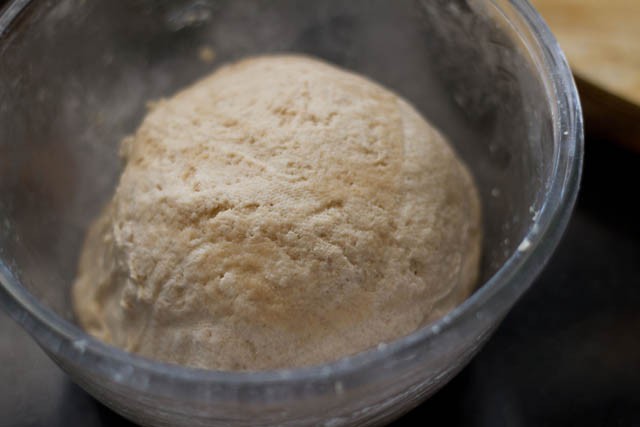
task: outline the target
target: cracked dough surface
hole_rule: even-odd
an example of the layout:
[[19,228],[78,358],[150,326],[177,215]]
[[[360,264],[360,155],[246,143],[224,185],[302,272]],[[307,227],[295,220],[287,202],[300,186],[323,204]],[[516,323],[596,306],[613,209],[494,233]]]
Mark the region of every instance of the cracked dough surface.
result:
[[135,134],[121,144],[126,164],[113,198],[88,232],[73,290],[74,305],[80,324],[91,334],[111,344],[154,359],[196,367],[224,370],[259,370],[296,367],[330,361],[406,335],[452,309],[469,295],[478,276],[480,248],[480,206],[471,176],[444,139],[403,99],[365,78],[313,59],[299,56],[268,56],[244,60],[224,67],[172,97],[155,104]]

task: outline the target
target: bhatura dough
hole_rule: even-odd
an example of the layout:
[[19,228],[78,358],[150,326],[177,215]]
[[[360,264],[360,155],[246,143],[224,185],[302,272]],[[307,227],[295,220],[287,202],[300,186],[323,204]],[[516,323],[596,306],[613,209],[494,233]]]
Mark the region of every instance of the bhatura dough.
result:
[[363,77],[310,58],[295,56],[268,56],[245,60],[222,68],[169,99],[156,103],[135,134],[121,144],[126,165],[113,199],[88,232],[72,294],[79,323],[92,335],[129,351],[161,361],[219,370],[260,370],[297,367],[335,360],[408,334],[452,309],[469,295],[478,275],[481,235],[479,198],[469,173],[440,134],[403,99]]

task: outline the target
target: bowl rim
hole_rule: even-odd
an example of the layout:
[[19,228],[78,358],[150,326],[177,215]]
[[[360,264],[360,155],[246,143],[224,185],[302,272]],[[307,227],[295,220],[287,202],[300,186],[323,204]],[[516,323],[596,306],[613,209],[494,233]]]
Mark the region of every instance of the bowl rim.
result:
[[[4,262],[0,259],[0,300],[13,318],[25,328],[55,360],[60,360],[55,355],[61,354],[106,379],[134,388],[149,388],[149,384],[154,384],[151,392],[161,395],[173,395],[172,388],[178,383],[231,388],[261,388],[278,385],[289,386],[336,380],[347,376],[366,372],[394,355],[416,346],[423,345],[438,336],[446,334],[492,300],[507,293],[514,302],[526,290],[548,260],[564,232],[577,196],[582,168],[583,148],[583,128],[581,107],[573,77],[565,57],[546,24],[527,0],[486,0],[499,10],[505,7],[511,7],[541,53],[537,66],[542,76],[547,78],[545,88],[551,107],[554,118],[554,137],[558,142],[552,172],[544,202],[523,241],[496,273],[459,306],[437,321],[390,343],[327,363],[310,367],[254,372],[228,372],[193,368],[160,362],[130,353],[99,341],[43,305],[23,287]],[[0,41],[15,20],[34,0],[12,0],[4,9],[0,9]]]

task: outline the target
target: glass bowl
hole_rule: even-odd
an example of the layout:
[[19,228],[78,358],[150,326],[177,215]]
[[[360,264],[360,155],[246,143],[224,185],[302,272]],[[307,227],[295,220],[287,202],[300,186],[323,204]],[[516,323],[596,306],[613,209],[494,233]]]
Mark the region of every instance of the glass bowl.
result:
[[[354,425],[383,423],[407,411],[441,387],[471,359],[548,260],[567,223],[578,190],[583,141],[580,105],[570,71],[558,45],[535,10],[525,0],[322,0],[307,2],[292,0],[154,0],[60,0],[15,0],[7,2],[0,15],[0,303],[72,379],[106,405],[139,424],[159,426],[251,425]],[[117,154],[119,140],[137,127],[148,101],[169,95],[229,60],[264,52],[304,52],[365,74],[405,96],[448,137],[472,171],[481,189],[485,230],[482,284],[468,300],[440,320],[398,340],[328,364],[298,369],[250,373],[205,371],[155,362],[111,347],[88,336],[74,322],[69,295],[84,231],[113,191],[121,167]]]

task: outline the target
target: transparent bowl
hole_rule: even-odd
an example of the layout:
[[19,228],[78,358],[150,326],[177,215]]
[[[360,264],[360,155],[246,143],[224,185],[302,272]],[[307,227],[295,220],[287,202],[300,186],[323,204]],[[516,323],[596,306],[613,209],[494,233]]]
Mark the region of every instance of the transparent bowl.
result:
[[[567,223],[578,190],[583,144],[580,106],[570,71],[557,43],[533,8],[525,0],[409,0],[229,1],[67,0],[58,1],[12,0],[0,14],[0,302],[72,379],[105,404],[139,424],[161,426],[250,425],[354,425],[383,423],[411,408],[441,387],[470,360],[548,260]],[[224,62],[252,54],[279,51],[309,53],[369,76],[408,98],[420,111],[447,135],[471,169],[482,191],[485,233],[482,284],[466,302],[440,320],[394,342],[328,364],[299,369],[251,373],[214,372],[159,363],[121,351],[87,336],[74,322],[69,293],[84,232],[114,188],[120,168],[117,151],[120,138],[133,131],[145,112],[145,102],[170,94]]]

